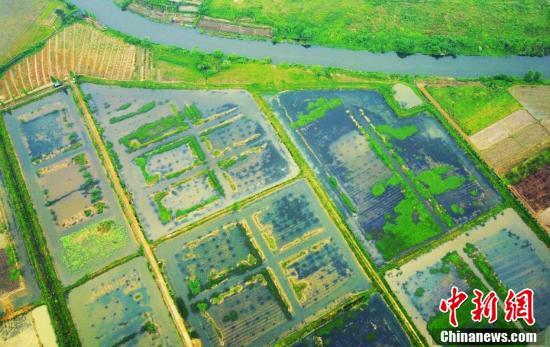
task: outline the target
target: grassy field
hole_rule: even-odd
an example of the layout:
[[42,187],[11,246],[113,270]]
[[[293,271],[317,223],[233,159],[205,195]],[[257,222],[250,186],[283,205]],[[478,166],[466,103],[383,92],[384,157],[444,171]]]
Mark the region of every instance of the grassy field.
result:
[[516,101],[508,91],[509,83],[504,81],[491,81],[481,85],[460,86],[428,87],[428,89],[433,96],[459,124],[468,135],[474,134],[501,119],[520,109],[521,105]]
[[275,40],[290,40],[305,43],[361,49],[378,52],[393,51],[407,53],[487,55],[518,54],[540,55],[550,51],[547,20],[550,10],[545,0],[531,0],[513,2],[494,0],[404,1],[352,0],[330,1],[319,0],[299,1],[281,0],[277,1],[259,0],[236,1],[232,0],[205,0],[200,11],[207,16],[272,26]]
[[62,1],[56,0],[18,0],[15,4],[9,1],[0,1],[0,32],[4,33],[0,39],[0,66],[6,63],[11,59],[22,52],[29,47],[39,42],[49,36],[61,23],[61,19],[55,12],[56,9],[67,9]]

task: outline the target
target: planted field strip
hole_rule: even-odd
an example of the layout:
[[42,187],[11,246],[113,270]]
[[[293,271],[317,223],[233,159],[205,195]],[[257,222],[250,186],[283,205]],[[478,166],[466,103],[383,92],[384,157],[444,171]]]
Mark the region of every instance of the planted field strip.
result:
[[[548,277],[547,270],[548,256],[546,247],[524,223],[514,210],[506,209],[494,218],[482,225],[412,260],[396,269],[388,271],[385,276],[387,281],[413,320],[426,337],[437,333],[437,329],[445,328],[448,324],[448,316],[440,313],[437,307],[439,300],[449,296],[450,289],[453,285],[471,294],[467,288],[477,288],[484,291],[495,290],[500,298],[500,303],[504,302],[501,280],[508,279],[508,285],[515,286],[514,289],[527,287],[526,283],[534,286],[538,285],[541,295],[547,295],[548,288],[541,286],[541,280]],[[465,308],[461,308],[458,314],[460,325],[471,324],[470,313],[471,301]],[[548,305],[540,300],[541,319],[548,319]],[[487,257],[482,259],[479,255],[473,256],[472,245],[486,253]],[[504,321],[500,320],[494,328],[503,328]],[[513,256],[509,253],[520,252],[521,248],[521,253]],[[495,279],[495,270],[500,269]],[[487,263],[482,260],[490,259]]]
[[234,203],[281,183],[297,174],[297,169],[284,147],[274,135],[269,125],[248,93],[241,91],[190,91],[129,89],[86,84],[82,86],[105,142],[124,182],[136,205],[136,211],[145,232],[150,239],[157,239]]
[[[33,55],[27,57],[9,69],[0,79],[0,102],[5,102],[22,97],[35,90],[51,85],[52,78],[63,79],[67,78],[70,72],[114,80],[127,80],[132,79],[136,68],[137,48],[115,37],[102,32],[89,25],[78,23],[64,29],[48,40],[43,49]],[[147,63],[142,70],[144,76],[150,76],[150,53],[146,50],[141,49],[139,53]]]
[[374,259],[377,264],[381,264],[417,247],[424,242],[457,225],[468,221],[495,204],[499,199],[495,192],[469,159],[435,119],[426,114],[403,118],[398,118],[379,93],[368,91],[301,91],[282,93],[271,99],[271,103],[310,162],[315,167],[326,187],[346,215],[353,230]]
[[[369,288],[370,283],[339,233],[306,181],[298,181],[263,198],[244,208],[161,243],[156,249],[157,255],[164,265],[165,273],[182,313],[189,312],[188,320],[189,328],[197,333],[205,346],[223,345],[267,345],[323,314],[328,309]],[[291,223],[303,217],[307,220],[303,223]],[[294,201],[291,208],[286,208],[289,201]]]
[[540,150],[550,146],[550,132],[543,123],[545,118],[538,119],[534,117],[526,110],[522,109],[514,113],[471,136],[471,140],[481,155],[497,173],[502,175],[507,173],[511,168],[528,158]]
[[522,86],[518,85],[509,89],[510,93],[528,110],[530,114],[542,123],[547,125],[550,120],[550,86],[545,85],[535,86]]
[[87,274],[94,272],[135,251],[137,247],[129,233],[127,224],[122,217],[120,209],[95,152],[71,96],[61,93],[57,93],[16,109],[13,113],[4,116],[11,137],[41,224],[46,232],[46,239],[54,260],[54,264],[62,282],[67,285]]
[[68,296],[68,303],[81,339],[84,346],[101,345],[115,345],[125,343],[133,345],[158,345],[175,346],[180,344],[177,331],[160,296],[159,291],[149,273],[145,259],[140,257],[130,261],[111,270],[72,290]]

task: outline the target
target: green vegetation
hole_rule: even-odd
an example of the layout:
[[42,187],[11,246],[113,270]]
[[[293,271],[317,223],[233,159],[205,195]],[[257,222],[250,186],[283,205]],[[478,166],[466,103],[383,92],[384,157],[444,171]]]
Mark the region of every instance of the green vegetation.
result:
[[424,295],[425,291],[425,289],[423,287],[419,287],[415,290],[414,295],[418,297],[422,297]]
[[195,296],[199,294],[201,290],[201,284],[200,279],[196,278],[193,278],[188,280],[187,284],[190,291],[191,296]]
[[448,191],[457,189],[463,185],[465,181],[464,177],[456,175],[449,175],[447,174],[452,167],[447,166],[439,166],[434,168],[422,171],[415,178],[420,182],[422,186],[418,185],[419,190],[423,189],[427,189],[430,194],[437,195],[444,193]]
[[151,110],[156,107],[156,103],[155,101],[151,101],[141,106],[138,110],[119,116],[114,117],[108,120],[112,124],[114,124],[122,121],[133,117],[150,111]]
[[65,265],[71,272],[78,273],[82,273],[93,269],[94,265],[109,258],[114,255],[128,244],[130,240],[125,228],[121,225],[112,220],[105,220],[86,227],[76,232],[61,237],[62,251],[62,258]]
[[162,224],[166,224],[172,220],[172,212],[170,209],[166,208],[162,202],[162,201],[169,193],[165,191],[161,191],[154,194],[153,199],[158,211],[159,219],[160,219]]
[[238,319],[238,315],[237,311],[233,310],[232,309],[228,315],[223,316],[222,321],[225,322],[230,322],[237,321]]
[[479,85],[436,87],[427,87],[429,91],[433,96],[442,106],[458,123],[461,127],[468,135],[472,135],[516,111],[522,107],[507,90],[511,85],[508,81],[492,80]]
[[411,125],[403,126],[398,128],[394,128],[388,125],[381,125],[376,127],[376,131],[379,133],[387,136],[394,139],[403,140],[415,134],[418,130],[415,125]]
[[135,151],[148,145],[159,141],[169,136],[179,133],[188,129],[188,125],[186,124],[182,115],[177,114],[175,115],[169,115],[152,122],[142,125],[130,134],[126,135],[119,140],[121,144],[122,144],[131,151]]
[[517,184],[529,176],[539,171],[550,164],[550,148],[547,148],[531,158],[528,159],[519,165],[515,167],[509,172],[505,176],[507,182],[513,185]]
[[393,258],[402,252],[423,242],[435,236],[441,232],[441,228],[436,224],[426,207],[417,199],[412,190],[402,183],[396,183],[400,184],[404,197],[394,208],[395,217],[387,215],[385,224],[383,228],[384,233],[380,239],[376,240],[376,246],[384,258],[388,260]]
[[209,180],[212,185],[212,186],[221,196],[225,196],[225,193],[223,187],[220,182],[215,173],[213,170],[208,170],[207,175]]
[[202,6],[202,13],[207,16],[271,26],[274,41],[288,40],[308,44],[314,44],[382,52],[393,51],[405,53],[421,53],[437,55],[455,54],[472,55],[502,55],[506,54],[537,55],[549,54],[550,42],[547,34],[545,0],[534,0],[515,3],[502,2],[498,0],[476,1],[414,1],[402,2],[368,0],[360,1],[346,0],[331,2],[321,0],[299,1],[285,0],[281,1],[257,0],[240,1],[228,0],[206,0]]
[[298,113],[298,119],[290,124],[292,129],[303,127],[311,123],[320,118],[324,117],[327,111],[334,109],[342,105],[342,100],[335,98],[328,100],[322,97],[312,102],[308,102],[307,109],[308,113],[306,114]]
[[68,6],[64,1],[58,0],[19,0],[16,7],[11,3],[4,3],[0,4],[0,32],[9,33],[2,36],[0,40],[0,73],[4,67],[24,56],[42,47],[45,40],[51,36],[64,22],[70,10],[73,6]]
[[131,103],[126,103],[122,105],[117,108],[116,111],[122,111],[127,109],[133,104]]
[[[151,151],[145,153],[139,156],[134,159],[135,164],[139,167],[145,179],[146,183],[150,185],[158,182],[161,178],[159,173],[150,173],[147,169],[147,165],[150,159],[156,155],[178,148],[187,144],[197,159],[191,166],[181,168],[181,169],[165,175],[164,177],[168,179],[176,177],[189,170],[199,163],[204,160],[205,156],[197,140],[194,136],[188,136],[173,142],[165,144]],[[198,158],[203,158],[202,160]]]
[[202,115],[200,111],[195,104],[191,104],[193,105],[187,106],[185,107],[183,113],[185,118],[189,120],[192,124],[197,125],[201,123],[202,121]]
[[464,210],[461,206],[456,203],[452,203],[454,204],[451,204],[450,208],[453,213],[458,215],[462,215],[464,214]]

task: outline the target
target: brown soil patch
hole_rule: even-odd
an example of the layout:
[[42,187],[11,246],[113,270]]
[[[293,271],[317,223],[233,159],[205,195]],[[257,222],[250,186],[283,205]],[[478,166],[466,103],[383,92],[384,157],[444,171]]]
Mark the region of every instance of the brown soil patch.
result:
[[522,198],[534,211],[538,213],[550,207],[550,165],[548,165],[539,171],[529,176],[514,187]]
[[258,36],[270,38],[272,37],[272,29],[268,27],[256,27],[241,25],[226,21],[212,18],[205,17],[200,20],[197,26],[204,30],[222,32],[237,34],[241,35]]
[[535,118],[542,121],[550,118],[550,86],[513,86],[509,91]]
[[11,292],[19,288],[19,284],[20,284],[18,280],[14,281],[10,278],[11,271],[13,270],[13,266],[9,263],[7,255],[5,249],[0,249],[0,295]]

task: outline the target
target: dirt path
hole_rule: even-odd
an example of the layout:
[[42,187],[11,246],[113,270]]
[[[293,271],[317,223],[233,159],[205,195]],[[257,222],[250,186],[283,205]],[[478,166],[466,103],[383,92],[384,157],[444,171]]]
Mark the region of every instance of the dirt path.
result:
[[100,153],[103,158],[103,163],[108,175],[111,179],[115,191],[122,204],[123,211],[130,225],[136,239],[142,248],[144,255],[150,264],[150,268],[157,285],[161,292],[162,297],[172,317],[178,331],[186,346],[193,346],[191,339],[185,327],[183,319],[179,313],[175,304],[170,295],[168,287],[165,281],[150,245],[144,235],[134,214],[129,200],[122,187],[113,164],[103,143],[101,137],[87,108],[80,92],[75,84],[71,83],[74,95],[76,96],[90,134]]

